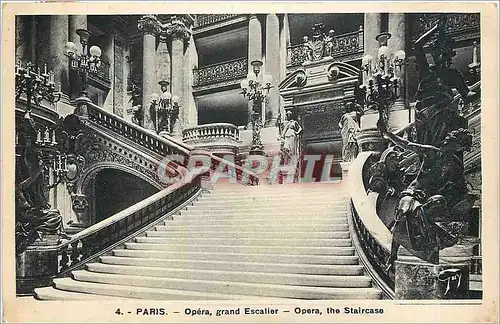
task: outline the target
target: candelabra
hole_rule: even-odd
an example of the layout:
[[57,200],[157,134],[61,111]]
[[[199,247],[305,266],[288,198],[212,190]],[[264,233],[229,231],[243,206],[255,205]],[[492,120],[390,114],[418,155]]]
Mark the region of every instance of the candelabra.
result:
[[87,88],[88,86],[88,77],[89,73],[96,73],[101,63],[100,57],[102,52],[98,46],[91,46],[88,50],[87,46],[90,35],[90,31],[83,29],[78,29],[76,32],[80,38],[80,42],[83,49],[83,54],[77,54],[78,46],[72,42],[67,42],[65,46],[65,55],[69,58],[70,64],[70,68],[75,71],[76,71],[79,77],[80,85],[80,95],[87,98],[88,94]]
[[154,112],[156,129],[157,133],[165,132],[170,136],[173,132],[173,126],[178,116],[180,108],[179,103],[179,99],[177,96],[173,96],[168,90],[169,82],[165,80],[162,80],[157,83],[160,85],[162,93],[161,95],[154,93],[151,96],[151,104],[150,109],[152,116]]
[[251,155],[257,154],[260,155],[264,155],[262,142],[261,141],[260,133],[262,126],[262,106],[264,101],[270,90],[273,86],[271,85],[272,81],[271,76],[265,75],[264,76],[260,75],[261,69],[264,62],[257,60],[251,62],[253,69],[253,73],[248,73],[247,78],[241,82],[242,93],[244,97],[248,98],[248,100],[252,101],[252,115],[250,116],[252,124],[252,142],[250,152]]
[[362,63],[363,83],[360,87],[361,94],[357,99],[359,105],[366,111],[373,110],[378,111],[380,118],[387,124],[388,107],[398,98],[402,98],[404,86],[404,80],[403,80],[405,60],[406,55],[403,50],[399,50],[391,55],[387,46],[387,42],[391,35],[390,33],[381,33],[375,38],[379,43],[379,48],[376,62],[371,55],[365,55],[362,59]]
[[31,106],[32,102],[39,105],[43,99],[53,104],[60,100],[61,95],[60,91],[55,91],[54,72],[47,72],[47,66],[44,64],[44,71],[42,74],[39,67],[35,72],[35,65],[28,61],[24,66],[20,63],[16,64],[15,69],[15,90],[16,100],[20,98],[23,92],[26,96],[28,110],[31,110]]

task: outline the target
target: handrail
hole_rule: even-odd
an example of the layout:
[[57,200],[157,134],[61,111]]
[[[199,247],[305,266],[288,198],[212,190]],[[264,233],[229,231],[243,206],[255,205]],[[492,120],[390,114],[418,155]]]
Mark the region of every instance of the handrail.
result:
[[348,180],[348,189],[351,200],[351,225],[354,235],[359,242],[355,246],[362,262],[377,286],[379,286],[388,298],[394,299],[394,272],[393,267],[388,271],[386,268],[386,262],[390,254],[392,238],[392,234],[377,214],[376,204],[378,198],[378,194],[373,192],[367,193],[363,179],[363,171],[369,159],[374,152],[361,152],[351,165]]
[[193,69],[193,86],[196,87],[210,84],[214,84],[225,81],[234,80],[240,79],[245,77],[248,69],[247,58],[243,57],[244,58],[239,58],[200,67],[196,69]]
[[178,143],[168,136],[164,137],[156,134],[142,127],[128,121],[123,118],[109,112],[92,103],[88,102],[88,115],[90,121],[103,126],[116,132],[125,137],[162,155],[177,154],[188,156],[193,147],[190,146],[183,143]]
[[57,275],[61,276],[95,258],[117,243],[134,236],[145,227],[175,210],[194,195],[201,190],[200,181],[200,176],[197,176],[189,183],[178,182],[108,218],[99,222],[84,230],[72,236],[70,240],[62,242],[56,246],[48,247],[47,250],[56,250],[59,261]]

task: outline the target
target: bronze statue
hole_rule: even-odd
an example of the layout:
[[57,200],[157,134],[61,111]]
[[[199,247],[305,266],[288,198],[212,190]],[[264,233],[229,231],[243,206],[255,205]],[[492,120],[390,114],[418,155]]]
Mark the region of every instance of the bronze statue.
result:
[[15,195],[16,203],[15,207],[16,219],[16,253],[21,253],[28,245],[32,243],[38,238],[42,239],[42,234],[59,234],[63,237],[67,237],[62,228],[62,218],[58,211],[50,208],[47,197],[47,193],[48,189],[44,182],[44,172],[46,172],[46,166],[40,157],[36,142],[37,136],[36,126],[31,116],[31,110],[28,108],[21,123],[20,140],[22,149],[19,166],[16,170],[16,178]]
[[462,221],[466,220],[474,202],[475,198],[468,194],[463,172],[464,170],[461,155],[472,146],[472,137],[469,131],[465,129],[460,129],[449,132],[439,147],[430,145],[411,142],[388,131],[384,123],[380,119],[378,126],[384,137],[403,149],[413,151],[422,157],[420,169],[416,177],[400,195],[400,200],[395,212],[395,219],[392,228],[393,240],[391,256],[387,263],[391,264],[396,258],[399,245],[403,246],[415,255],[429,262],[437,264],[440,249],[451,246],[457,243],[459,233],[450,233],[437,223],[439,222]]

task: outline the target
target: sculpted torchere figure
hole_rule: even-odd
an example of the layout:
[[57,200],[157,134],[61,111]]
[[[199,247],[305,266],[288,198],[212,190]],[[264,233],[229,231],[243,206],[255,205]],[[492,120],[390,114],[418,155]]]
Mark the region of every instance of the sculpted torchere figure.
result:
[[44,172],[46,172],[46,167],[39,156],[39,152],[36,145],[37,133],[36,127],[31,115],[31,111],[29,108],[26,112],[22,122],[22,128],[20,132],[20,142],[22,145],[22,151],[19,166],[16,170],[16,178],[15,195],[16,203],[15,207],[16,219],[16,253],[21,253],[28,245],[32,243],[38,238],[42,239],[42,234],[55,234],[59,233],[62,237],[67,237],[62,228],[62,218],[58,211],[50,208],[46,195],[46,186],[44,183]]
[[[427,144],[438,146],[442,142],[449,132],[461,128],[467,128],[466,118],[461,117],[456,108],[451,105],[454,96],[453,89],[457,89],[465,102],[474,94],[469,89],[462,74],[455,68],[451,67],[452,59],[455,55],[453,48],[453,39],[446,34],[446,15],[442,14],[437,25],[420,37],[414,44],[420,81],[416,95],[417,101],[415,109],[415,124],[418,143]],[[429,65],[423,48],[437,32],[436,38],[430,44],[434,65]]]
[[422,156],[422,164],[416,177],[400,195],[399,205],[396,207],[394,224],[392,228],[393,240],[391,256],[387,263],[391,264],[396,259],[398,247],[402,245],[415,255],[426,261],[437,264],[440,249],[454,245],[458,240],[458,233],[449,233],[436,222],[465,221],[469,215],[476,197],[468,194],[467,188],[463,172],[462,154],[472,146],[472,137],[469,131],[465,129],[454,130],[447,134],[439,147],[411,142],[392,133],[388,132],[383,122],[379,122],[378,126],[384,137],[403,149],[412,151]]

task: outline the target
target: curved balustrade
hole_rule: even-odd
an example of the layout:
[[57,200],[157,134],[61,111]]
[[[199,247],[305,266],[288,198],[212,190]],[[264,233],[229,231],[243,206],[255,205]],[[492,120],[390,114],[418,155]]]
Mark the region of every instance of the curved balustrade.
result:
[[201,193],[200,178],[198,175],[191,183],[177,183],[110,217],[72,236],[70,240],[48,249],[54,251],[58,258],[57,276],[62,276],[107,252],[149,228],[155,224],[183,208]]
[[374,281],[382,290],[387,298],[394,299],[394,266],[388,271],[386,266],[386,262],[390,254],[392,235],[388,229],[377,214],[377,204],[378,194],[373,192],[367,193],[363,176],[369,165],[370,158],[374,152],[363,152],[352,162],[349,173],[348,182],[349,194],[351,198],[351,213],[350,228],[354,235],[353,235],[355,246],[361,261]]
[[200,125],[196,127],[190,128],[183,130],[183,141],[186,142],[201,140],[214,139],[224,139],[231,140],[237,142],[239,139],[239,129],[235,125],[228,123],[214,123],[208,124]]

